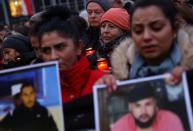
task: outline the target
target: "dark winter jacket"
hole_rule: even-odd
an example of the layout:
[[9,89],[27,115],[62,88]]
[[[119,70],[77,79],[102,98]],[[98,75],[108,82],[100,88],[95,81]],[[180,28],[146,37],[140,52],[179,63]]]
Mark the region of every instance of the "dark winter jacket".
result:
[[110,58],[111,60],[111,55],[115,48],[120,45],[120,43],[126,39],[126,38],[130,36],[126,34],[125,34],[123,35],[122,35],[119,37],[108,43],[104,43],[100,40],[97,47],[95,47],[95,53],[89,56],[86,57],[88,57],[91,64],[91,67],[95,69],[97,68],[97,60],[99,60],[101,58],[105,58],[107,60],[109,67],[111,67]]
[[36,103],[33,107],[29,109],[23,105],[17,108],[15,108],[13,112],[8,114],[0,123],[0,129],[4,131],[42,131],[58,131],[58,130],[54,121],[51,115],[46,108],[42,106],[38,103]]

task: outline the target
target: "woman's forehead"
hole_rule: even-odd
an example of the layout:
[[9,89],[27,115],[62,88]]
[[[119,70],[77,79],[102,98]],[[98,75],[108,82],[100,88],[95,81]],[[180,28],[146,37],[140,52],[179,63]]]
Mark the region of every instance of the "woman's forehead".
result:
[[159,7],[155,6],[147,6],[149,7],[140,8],[136,9],[136,10],[133,15],[132,18],[132,23],[135,22],[133,23],[138,23],[152,21],[157,21],[162,19],[166,19],[166,18],[162,11]]

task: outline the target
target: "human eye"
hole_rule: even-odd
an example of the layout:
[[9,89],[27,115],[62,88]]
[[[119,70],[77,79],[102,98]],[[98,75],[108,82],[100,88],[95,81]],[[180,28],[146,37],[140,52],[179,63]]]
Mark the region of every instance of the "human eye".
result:
[[55,44],[54,48],[59,51],[62,51],[65,47],[64,43],[61,43],[56,45]]
[[140,106],[140,104],[138,103],[134,103],[134,107],[137,108],[141,107]]
[[96,11],[95,13],[96,15],[100,15],[101,13],[101,11]]
[[107,25],[103,23],[101,26],[101,28],[105,28],[106,26]]
[[92,11],[88,10],[87,12],[90,16],[92,13]]
[[96,10],[95,12],[96,14],[100,14],[104,12],[101,10]]
[[51,48],[49,47],[41,47],[41,52],[45,54],[50,54],[51,52]]
[[132,28],[132,32],[136,34],[142,34],[144,29],[142,28],[144,27],[139,26],[135,26]]
[[117,27],[112,24],[109,24],[109,28],[112,29],[116,28]]
[[102,12],[98,11],[95,11],[95,14],[100,14]]
[[161,30],[162,30],[163,26],[164,25],[160,23],[156,23],[151,26],[151,27],[153,31],[157,32]]

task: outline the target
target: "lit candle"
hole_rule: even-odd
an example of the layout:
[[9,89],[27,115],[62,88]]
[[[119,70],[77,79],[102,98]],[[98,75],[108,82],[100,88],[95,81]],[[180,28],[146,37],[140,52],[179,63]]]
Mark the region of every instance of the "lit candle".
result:
[[90,48],[86,49],[86,55],[89,56],[95,53],[95,50],[91,49],[93,48]]
[[97,60],[97,64],[98,70],[105,71],[103,70],[108,70],[108,63],[106,59],[104,58],[99,58],[101,59]]

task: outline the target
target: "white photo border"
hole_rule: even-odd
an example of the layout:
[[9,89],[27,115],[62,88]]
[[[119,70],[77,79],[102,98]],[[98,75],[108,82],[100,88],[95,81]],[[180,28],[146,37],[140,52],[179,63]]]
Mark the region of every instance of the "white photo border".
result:
[[[5,75],[12,72],[18,72],[22,71],[35,69],[37,68],[41,68],[49,66],[54,66],[56,67],[56,71],[57,83],[59,90],[58,88],[59,100],[59,104],[62,105],[61,91],[59,75],[59,66],[58,61],[49,61],[51,62],[46,62],[35,64],[23,66],[9,69],[5,69],[0,71],[0,76],[3,75]],[[62,126],[61,129],[63,129],[65,131],[64,116],[63,118],[64,114],[62,106],[60,106],[60,109],[63,116],[61,117],[62,121],[63,122],[61,126]]]
[[190,88],[188,86],[188,82],[187,77],[185,71],[182,75],[182,79],[184,86],[184,94],[186,103],[185,103],[187,108],[185,109],[187,109],[189,122],[190,127],[191,131],[193,131],[193,123],[192,125],[193,121],[193,117],[190,116],[193,116],[191,103],[190,99],[191,100],[188,88]]
[[[106,85],[95,85],[93,89],[93,98],[94,104],[95,120],[95,125],[96,131],[100,131],[100,118],[99,105],[98,97],[99,97],[98,95],[98,91],[101,89],[107,88]],[[193,125],[190,123],[193,123],[193,117],[190,116],[193,116],[192,111],[192,109],[190,99],[188,88],[187,81],[185,74],[184,72],[183,74],[183,78],[182,80],[184,91],[185,100],[187,112],[190,129],[192,131],[193,131]],[[133,84],[142,82],[151,81],[149,80],[166,79],[168,78],[172,75],[168,73],[167,74],[154,76],[142,78],[130,80],[122,81],[117,81],[117,85],[120,86],[128,84]]]

